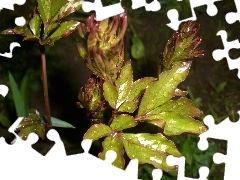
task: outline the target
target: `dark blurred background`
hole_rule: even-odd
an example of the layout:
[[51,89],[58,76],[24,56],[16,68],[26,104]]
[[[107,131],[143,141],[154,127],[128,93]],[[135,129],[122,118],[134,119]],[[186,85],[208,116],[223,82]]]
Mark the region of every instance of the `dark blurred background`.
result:
[[[234,122],[239,119],[237,112],[240,108],[240,85],[236,69],[230,71],[225,58],[218,62],[213,59],[212,54],[213,50],[218,49],[223,49],[223,45],[220,37],[215,34],[220,30],[226,30],[228,33],[228,42],[239,38],[240,35],[239,22],[229,25],[225,20],[225,15],[229,12],[236,12],[237,10],[233,0],[231,1],[221,1],[215,3],[218,9],[218,14],[211,18],[206,12],[206,6],[202,6],[195,9],[197,15],[197,19],[196,23],[200,24],[200,28],[198,36],[202,36],[202,40],[201,48],[205,50],[205,57],[198,59],[194,59],[191,70],[187,79],[178,88],[189,91],[188,97],[192,100],[197,107],[203,111],[203,117],[210,113],[214,117],[217,124],[227,117]],[[78,53],[76,43],[80,41],[77,31],[68,37],[57,41],[54,46],[47,46],[47,65],[49,89],[51,112],[52,116],[61,119],[70,123],[77,128],[73,129],[56,128],[64,142],[68,154],[74,154],[82,151],[80,143],[84,134],[90,126],[89,122],[87,121],[83,110],[77,108],[76,105],[79,90],[85,83],[91,72],[85,66]],[[157,12],[147,12],[144,7],[134,10],[131,7],[131,1],[126,0],[122,0],[122,5],[127,8],[129,20],[129,26],[125,38],[125,60],[132,59],[135,79],[146,76],[152,76],[157,77],[157,66],[160,54],[167,41],[175,31],[165,25],[170,22],[167,16],[167,11],[174,8],[178,10],[180,16],[179,19],[185,19],[192,16],[189,0],[185,0],[181,2],[174,0],[158,0],[161,4],[161,10]],[[9,86],[8,71],[11,71],[19,86],[27,70],[31,71],[29,86],[29,110],[32,111],[38,110],[43,116],[45,112],[41,78],[41,67],[40,54],[38,50],[38,46],[33,42],[24,42],[22,36],[8,35],[0,35],[0,53],[9,52],[9,46],[12,41],[19,42],[21,46],[14,49],[13,54],[13,58],[9,59],[0,56],[0,84],[4,84]],[[212,161],[212,154],[216,152],[226,152],[226,142],[214,140],[211,141],[210,149],[204,153],[198,150],[196,144],[199,138],[186,135],[172,138],[184,155],[194,159],[198,163],[188,162],[186,166],[186,175],[193,177],[198,177],[198,168],[204,163],[210,167],[210,179],[223,179],[223,172],[224,165],[215,165]],[[28,0],[23,6],[16,6],[14,11],[3,9],[0,13],[0,31],[17,26],[13,23],[16,17],[22,16],[28,19],[30,13],[32,13],[37,0]],[[14,106],[11,90],[5,98],[0,97],[0,118],[11,123],[17,118],[16,112]],[[142,41],[145,49],[145,57],[138,59],[134,59],[131,53],[133,30]],[[150,179],[152,167],[147,165],[140,167],[139,174],[142,179]],[[85,18],[90,14],[83,13],[79,11],[66,18],[84,22]],[[46,153],[52,144],[40,142],[35,148],[42,153]],[[189,155],[189,150],[181,145],[189,138],[190,145],[198,155]],[[229,52],[231,59],[237,59],[240,54],[238,49],[234,49]],[[8,137],[6,125],[1,124],[1,136]],[[100,151],[100,147],[97,143],[92,148],[93,154]],[[106,5],[120,1],[102,0],[103,4]],[[165,174],[164,180],[175,179],[173,175]]]

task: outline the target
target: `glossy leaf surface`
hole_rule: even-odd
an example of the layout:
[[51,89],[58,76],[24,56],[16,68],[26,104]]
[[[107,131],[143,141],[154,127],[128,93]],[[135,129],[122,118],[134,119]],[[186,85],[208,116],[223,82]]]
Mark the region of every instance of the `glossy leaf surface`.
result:
[[16,129],[16,131],[21,131],[18,134],[18,136],[22,138],[24,140],[26,140],[29,134],[33,132],[37,134],[43,139],[45,139],[45,127],[43,123],[41,123],[41,120],[40,115],[36,114],[30,113],[28,117],[23,119]]
[[93,140],[98,140],[100,138],[107,136],[111,134],[112,130],[110,127],[100,123],[101,124],[96,124],[92,125],[84,135],[83,139],[89,139],[95,141]]
[[65,5],[61,6],[61,7],[56,14],[52,17],[51,22],[53,22],[58,21],[72,13],[73,13],[81,9],[82,7],[82,5],[84,1],[82,0],[74,0],[67,2]]
[[164,112],[175,112],[182,116],[196,117],[200,117],[200,116],[202,113],[199,109],[195,107],[191,100],[188,99],[184,97],[183,97],[176,100],[171,100],[167,102],[161,106],[156,108],[147,114],[149,115],[153,114],[158,114]]
[[51,17],[51,1],[49,0],[37,0],[38,2],[38,10],[40,14],[41,19],[42,19],[45,26],[47,26],[47,22],[48,24]]
[[54,32],[49,38],[55,41],[60,39],[61,38],[66,37],[74,31],[75,31],[77,27],[80,23],[80,22],[75,21],[71,20],[69,21],[67,21],[60,24],[59,28],[55,31]]
[[116,106],[116,104],[118,96],[117,90],[115,86],[111,83],[107,81],[105,81],[103,85],[103,93],[106,100],[112,108],[115,108]]
[[118,96],[117,100],[116,109],[126,100],[128,95],[130,91],[132,86],[133,80],[132,70],[131,61],[128,61],[121,70],[121,72],[118,78],[115,83],[118,92]]
[[42,21],[38,14],[34,14],[36,15],[30,20],[29,25],[31,30],[33,34],[34,35],[39,38],[40,36],[41,27]]
[[138,159],[140,163],[148,163],[153,165],[157,168],[167,171],[175,169],[176,167],[167,165],[166,160],[167,155],[171,154],[177,157],[181,156],[180,152],[177,149],[173,143],[165,138],[162,134],[157,134],[153,135],[145,133],[138,134],[134,134],[122,133],[120,135],[122,139],[124,146],[126,152],[130,159],[134,159],[136,158]]
[[103,148],[103,151],[98,154],[98,157],[104,160],[105,160],[105,156],[107,151],[110,150],[112,150],[116,152],[117,154],[117,156],[114,162],[113,161],[113,165],[119,168],[124,169],[125,164],[124,155],[124,151],[123,146],[121,141],[118,137],[113,135],[114,136],[109,136],[105,138],[102,144]]
[[191,62],[181,62],[174,65],[172,69],[168,71],[166,71],[160,74],[159,77],[158,81],[155,82],[150,85],[146,90],[142,99],[139,107],[138,116],[139,116],[143,115],[147,113],[171,99],[174,94],[176,88],[178,84],[184,80],[188,74],[190,67]]
[[113,130],[118,131],[120,131],[124,129],[130,128],[136,126],[136,123],[133,117],[127,114],[122,114],[120,115],[115,118],[114,119],[111,124],[110,126]]
[[147,121],[149,123],[153,124],[162,128],[164,128],[164,134],[169,135],[178,135],[183,133],[200,134],[206,131],[207,129],[204,124],[199,121],[194,119],[190,117],[185,117],[175,112],[163,112],[149,117]]

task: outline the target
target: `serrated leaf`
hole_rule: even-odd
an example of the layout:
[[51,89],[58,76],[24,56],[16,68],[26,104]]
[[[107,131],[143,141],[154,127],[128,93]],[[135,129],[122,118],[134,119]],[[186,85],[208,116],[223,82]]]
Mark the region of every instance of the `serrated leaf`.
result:
[[97,156],[103,160],[105,160],[105,156],[107,151],[110,150],[112,150],[116,152],[117,154],[117,156],[114,162],[113,161],[113,165],[119,168],[123,169],[125,165],[124,154],[123,144],[122,143],[120,139],[116,136],[109,136],[105,138],[102,144],[103,147],[103,151],[98,154],[99,155]]
[[40,36],[41,27],[42,21],[38,14],[35,14],[33,18],[30,20],[29,25],[31,30],[33,34],[34,35],[39,38]]
[[118,96],[117,90],[116,88],[111,82],[105,81],[103,85],[103,94],[105,99],[113,109],[114,108],[116,107],[116,104]]
[[159,75],[159,80],[151,84],[146,90],[144,94],[139,107],[138,116],[144,115],[159,106],[171,99],[174,94],[176,88],[178,84],[184,80],[188,74],[190,67],[191,62],[180,62],[175,64],[171,70],[163,72]]
[[127,99],[129,101],[135,101],[144,91],[147,87],[149,85],[154,81],[156,80],[155,78],[151,77],[144,77],[146,78],[142,78],[134,82],[132,86],[131,90]]
[[118,111],[121,112],[126,112],[133,113],[137,108],[137,103],[132,101],[127,101],[123,102],[123,104],[119,107]]
[[206,131],[207,129],[204,124],[199,121],[194,119],[190,117],[185,117],[175,112],[164,112],[148,117],[146,122],[153,124],[160,127],[160,128],[164,128],[164,134],[169,135],[178,135],[183,133],[200,134]]
[[17,112],[17,116],[20,117],[26,117],[27,114],[25,109],[25,105],[20,92],[15,81],[15,80],[10,72],[9,71],[9,75],[10,87],[12,91],[13,95],[13,97],[15,108]]
[[56,41],[64,37],[66,37],[70,34],[75,31],[77,27],[80,23],[80,22],[75,21],[72,20],[68,21],[61,23],[57,30],[48,38],[54,41]]
[[134,159],[136,158],[138,159],[140,163],[146,163],[151,164],[157,168],[167,171],[176,169],[176,167],[174,166],[168,166],[166,162],[166,157],[170,154],[175,155],[173,156],[179,157],[181,156],[180,152],[177,149],[173,142],[169,140],[161,134],[157,134],[153,135],[145,133],[138,134],[120,133],[120,136],[122,140],[125,150],[130,159]]
[[108,126],[104,124],[100,124],[102,123],[99,124],[95,124],[90,127],[84,135],[83,139],[89,139],[95,141],[93,140],[98,140],[100,138],[110,135],[112,131],[112,129]]
[[134,119],[135,118],[127,114],[122,114],[120,115],[113,119],[113,120],[110,126],[113,130],[120,131],[124,129],[131,128],[131,127],[135,127],[137,124]]
[[84,1],[82,0],[73,0],[68,2],[63,6],[62,6],[58,12],[56,14],[51,20],[51,22],[53,22],[58,21],[72,13],[73,13],[81,9],[82,7],[82,5]]
[[121,70],[120,74],[118,78],[115,83],[117,88],[118,96],[117,100],[116,109],[118,109],[122,103],[126,100],[129,93],[131,89],[131,87],[133,83],[133,77],[132,70],[131,61],[128,61],[123,67]]
[[51,15],[51,1],[49,0],[37,0],[38,4],[38,10],[40,14],[40,16],[43,21],[45,28],[49,22]]
[[167,102],[161,106],[160,106],[156,108],[147,114],[149,115],[154,114],[158,114],[164,112],[175,112],[181,115],[182,116],[196,117],[200,117],[200,116],[202,113],[199,109],[195,107],[192,101],[184,97],[182,97],[176,100],[171,100]]
[[47,26],[44,30],[43,40],[44,39],[46,39],[50,34],[50,33],[58,27],[60,23],[56,23],[58,22],[54,23],[53,23]]
[[54,117],[51,117],[52,126],[54,127],[69,128],[76,128],[74,126],[69,123]]

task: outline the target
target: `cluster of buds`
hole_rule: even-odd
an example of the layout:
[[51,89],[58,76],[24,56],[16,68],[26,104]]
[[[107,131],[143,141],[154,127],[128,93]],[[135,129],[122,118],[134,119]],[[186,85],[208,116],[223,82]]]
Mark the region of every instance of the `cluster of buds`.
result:
[[111,20],[108,18],[102,21],[96,21],[94,14],[87,18],[86,22],[82,24],[78,27],[79,34],[85,41],[85,45],[78,43],[78,49],[81,57],[84,58],[86,66],[96,75],[101,78],[112,82],[116,80],[118,73],[123,64],[124,58],[124,46],[123,41],[124,37],[127,27],[127,16],[125,11],[124,13],[116,16]]
[[92,124],[99,123],[103,123],[103,119],[105,108],[105,101],[103,95],[103,87],[102,89],[103,84],[103,80],[100,78],[94,75],[91,75],[87,81],[84,88],[82,87],[81,86],[80,91],[78,97],[78,99],[81,101],[76,103],[79,108],[85,108],[87,112],[87,116],[89,120]]
[[192,21],[188,21],[183,25],[179,31],[175,32],[171,38],[168,41],[164,49],[162,54],[161,65],[162,65],[161,70],[167,70],[171,69],[171,66],[176,62],[188,60],[192,58],[196,58],[204,56],[203,51],[198,48],[198,47],[202,40],[202,38],[200,37],[195,38],[196,34],[199,30],[199,26],[195,28],[195,23]]

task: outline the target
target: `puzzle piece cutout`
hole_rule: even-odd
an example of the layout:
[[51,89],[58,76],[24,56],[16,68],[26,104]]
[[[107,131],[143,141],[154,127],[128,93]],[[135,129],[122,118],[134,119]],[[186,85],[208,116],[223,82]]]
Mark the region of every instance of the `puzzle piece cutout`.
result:
[[14,4],[21,5],[22,5],[27,1],[25,0],[8,0],[4,2],[2,1],[1,0],[0,7],[0,12],[1,10],[1,9],[6,8],[4,9],[14,10]]
[[231,12],[227,13],[225,17],[226,21],[228,24],[232,24],[236,22],[237,21],[239,21],[240,23],[240,1],[238,0],[234,0],[237,11],[238,12]]
[[[199,150],[206,150],[208,147],[208,143],[207,138],[211,138],[225,140],[227,141],[227,153],[228,154],[224,155],[220,153],[215,153],[213,157],[213,161],[217,164],[219,164],[225,162],[225,169],[224,180],[229,180],[233,177],[239,178],[240,176],[240,172],[236,163],[240,161],[240,152],[239,154],[240,147],[240,143],[238,139],[240,136],[240,121],[235,122],[231,122],[229,118],[226,118],[225,120],[218,124],[214,124],[214,119],[211,115],[207,115],[203,120],[205,124],[209,127],[208,131],[207,131],[199,136],[200,138],[198,145]],[[240,111],[238,111],[239,116],[240,115]]]
[[[103,7],[102,1],[100,0],[96,0],[93,2],[88,2],[86,1],[84,2],[82,7],[84,12],[96,11],[96,20],[99,21],[103,20],[110,17],[122,14],[124,11],[123,7],[121,5],[121,0],[119,0],[119,3],[114,4]],[[160,4],[157,0],[153,0],[151,3],[147,3],[146,0],[132,0],[132,9],[136,9],[141,7],[145,7],[146,11],[158,11],[161,9],[161,5]]]
[[195,21],[197,19],[196,14],[194,8],[199,7],[205,5],[207,5],[207,14],[210,16],[215,16],[217,14],[218,10],[214,3],[218,1],[223,1],[221,0],[189,0],[190,2],[192,15],[193,16],[183,20],[179,20],[179,14],[177,10],[176,9],[172,9],[167,12],[167,15],[169,19],[171,22],[166,25],[176,31],[178,30],[179,26],[182,22],[185,22],[189,20]]
[[93,2],[94,3],[85,1],[82,6],[83,11],[86,12],[95,11],[96,13],[96,20],[99,21],[103,20],[109,17],[124,13],[124,10],[122,6],[121,5],[121,0],[120,1],[119,3],[114,4],[103,7],[101,0],[96,0]]
[[238,59],[234,59],[234,60],[229,57],[229,50],[235,48],[235,49],[239,49],[240,48],[240,44],[238,39],[230,42],[227,41],[227,32],[224,30],[219,30],[216,35],[221,37],[223,43],[224,49],[218,49],[213,51],[212,55],[215,60],[218,61],[224,58],[228,59],[227,60],[228,65],[230,70],[234,69],[238,69],[238,77],[240,80],[240,56]]
[[[178,167],[178,171],[177,180],[196,180],[196,179],[191,178],[187,177],[185,177],[185,157],[175,157],[171,155],[167,157],[167,164],[171,166],[173,166],[177,165]],[[207,177],[209,173],[209,168],[204,166],[205,167],[201,167],[199,170],[200,177],[197,180],[207,180]]]
[[[6,3],[6,1],[4,2],[0,2],[0,11],[1,13],[1,9],[6,8],[4,9],[14,10],[14,4],[22,5],[27,1],[25,0],[8,0]],[[12,58],[13,57],[12,53],[14,48],[17,47],[21,47],[19,43],[17,42],[12,42],[10,45],[9,50],[10,48],[10,52],[0,53],[0,57],[1,56],[8,58]],[[19,17],[15,18],[15,24],[18,26],[24,26],[26,22],[25,18],[21,16],[22,17]]]

